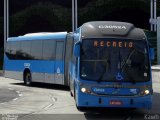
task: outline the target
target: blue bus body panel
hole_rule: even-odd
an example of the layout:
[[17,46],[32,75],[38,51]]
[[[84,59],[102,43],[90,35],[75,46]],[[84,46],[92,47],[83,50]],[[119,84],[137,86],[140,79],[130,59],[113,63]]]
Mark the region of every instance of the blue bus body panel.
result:
[[[9,60],[7,56],[5,55],[4,59],[5,63],[5,70],[8,71],[12,71],[23,72],[26,67],[25,64],[29,64],[29,69],[32,71],[30,72],[41,73],[47,73],[52,74],[57,73],[57,68],[59,74],[64,74],[64,60]],[[43,40],[52,40],[61,41],[61,40],[65,41],[66,39],[67,32],[59,32],[55,33],[35,33],[22,36],[8,38],[7,42],[8,41],[26,41]]]
[[29,62],[30,66],[29,69],[32,71],[30,72],[46,73],[52,74],[57,72],[56,69],[59,68],[60,70],[60,74],[64,74],[64,61],[61,60],[57,61],[59,60],[55,61],[43,60],[9,60],[5,55],[5,70],[10,71],[16,71],[23,72],[26,67],[25,68],[24,64],[28,64]]
[[[140,108],[151,109],[152,105],[152,95],[138,96],[134,96],[134,93],[131,93],[129,88],[117,88],[120,90],[118,94],[116,95],[112,94],[112,92],[116,89],[114,88],[109,88],[105,87],[104,92],[103,91],[95,92],[96,94],[85,93],[81,92],[81,88],[80,84],[85,85],[89,88],[91,87],[92,88],[91,91],[94,92],[94,88],[98,88],[103,88],[105,85],[112,85],[115,83],[111,82],[103,82],[99,84],[98,85],[97,82],[81,80],[79,81],[75,81],[76,98],[76,102],[78,107],[109,107],[134,108]],[[122,103],[122,105],[110,105],[110,103],[112,100],[117,101],[121,101]],[[140,87],[144,85],[149,85],[151,84],[150,81],[146,83],[137,83],[133,86],[135,86],[135,89],[138,85]],[[131,83],[123,83],[120,85],[125,86],[130,86],[133,84]],[[100,104],[99,99],[101,99],[101,103]],[[137,93],[141,92],[137,90]],[[96,83],[97,85],[97,87],[96,87]],[[99,87],[102,86],[104,86],[103,87]],[[108,93],[108,95],[105,94]]]
[[138,92],[139,94],[140,89],[136,88],[138,89],[133,89],[135,91],[131,92],[130,90],[132,89],[129,88],[122,88],[118,89],[116,87],[117,91],[116,90],[115,92],[115,88],[106,88],[96,87],[92,87],[92,89],[91,90],[96,94],[108,95],[112,95],[116,93],[117,92],[118,92],[118,95],[123,96],[129,95],[127,96],[136,95]]
[[[74,83],[76,98],[76,103],[78,107],[111,107],[130,108],[140,108],[151,109],[152,105],[152,95],[140,96],[134,96],[135,92],[131,93],[129,88],[119,88],[119,95],[116,96],[111,93],[116,89],[114,88],[108,88],[103,86],[111,85],[119,83],[117,82],[101,82],[99,83],[96,81],[81,80],[78,76],[78,74],[76,78],[75,68],[75,64],[71,63],[70,63],[71,81],[73,85]],[[150,77],[150,81],[146,82],[137,82],[133,84],[132,82],[120,82],[120,85],[125,86],[136,86],[132,89],[136,90],[138,94],[140,91],[139,89],[135,89],[142,86],[151,86],[152,84],[152,80]],[[91,89],[92,93],[96,88],[105,88],[104,91],[105,92],[98,92],[96,90],[95,94],[97,92],[97,94],[103,94],[101,95],[89,94],[80,92],[83,85]],[[110,105],[110,101],[113,101],[111,100],[120,101],[122,102],[122,105]],[[99,103],[99,99],[101,99],[101,103]],[[106,93],[111,94],[109,95],[105,95]],[[78,68],[78,72],[79,74],[79,70]],[[78,62],[79,64],[79,59]],[[82,83],[82,87],[81,85]]]
[[[91,95],[79,92],[77,98],[77,105],[80,107],[112,107],[129,108],[140,108],[151,109],[152,105],[152,97],[150,95],[141,97],[124,97],[108,96],[110,97],[103,96],[103,97]],[[123,103],[120,105],[111,105],[110,102],[112,101],[120,101]],[[101,103],[99,103],[99,99],[101,99]]]

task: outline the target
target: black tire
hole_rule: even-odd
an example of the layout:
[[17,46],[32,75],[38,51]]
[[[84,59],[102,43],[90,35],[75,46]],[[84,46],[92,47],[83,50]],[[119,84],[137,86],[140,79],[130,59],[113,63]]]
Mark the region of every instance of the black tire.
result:
[[70,90],[70,94],[72,98],[73,96],[73,94]]
[[84,107],[78,107],[76,102],[76,98],[75,87],[74,90],[74,96],[76,107],[78,110],[79,111],[83,112],[84,111],[85,111]]
[[32,82],[31,77],[31,75],[28,71],[26,74],[25,72],[24,79],[24,84],[27,86],[31,86]]
[[86,109],[83,107],[77,107],[78,111],[82,112],[86,112]]
[[71,97],[73,97],[73,93],[72,93],[71,89],[70,85],[71,87],[70,82],[70,74],[68,78],[69,82],[70,92]]
[[73,96],[76,103],[76,98],[75,87],[74,90],[74,95]]
[[74,98],[77,109],[80,110],[80,107],[77,106],[77,100],[75,91],[75,87],[74,90]]

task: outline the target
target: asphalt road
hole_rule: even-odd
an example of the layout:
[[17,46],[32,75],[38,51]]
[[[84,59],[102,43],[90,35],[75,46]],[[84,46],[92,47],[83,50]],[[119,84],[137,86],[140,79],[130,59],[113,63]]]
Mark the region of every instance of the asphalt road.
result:
[[160,71],[154,71],[153,74],[153,82],[154,80],[153,86],[154,90],[153,101],[153,108],[150,110],[146,110],[140,109],[136,110],[122,109],[88,109],[87,111],[83,112],[79,112],[76,107],[75,104],[74,99],[70,96],[69,89],[68,87],[59,85],[41,84],[35,84],[31,87],[28,87],[24,86],[22,81],[19,81],[2,77],[0,77],[0,119],[6,120],[62,120],[112,120],[110,119],[117,120],[125,120],[123,119],[130,120],[138,120],[140,119],[145,120],[152,119],[149,117],[153,117],[156,119],[160,119]]

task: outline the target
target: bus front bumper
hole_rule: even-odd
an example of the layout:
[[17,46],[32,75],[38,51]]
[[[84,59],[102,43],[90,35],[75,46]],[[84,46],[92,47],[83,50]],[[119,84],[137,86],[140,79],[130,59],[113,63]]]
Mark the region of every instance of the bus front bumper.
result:
[[138,108],[151,109],[152,105],[152,95],[141,96],[135,97],[131,97],[127,96],[129,97],[124,96],[126,97],[112,96],[98,96],[89,94],[81,93],[78,95],[77,96],[77,100],[76,100],[78,108],[79,107],[109,107],[126,108]]

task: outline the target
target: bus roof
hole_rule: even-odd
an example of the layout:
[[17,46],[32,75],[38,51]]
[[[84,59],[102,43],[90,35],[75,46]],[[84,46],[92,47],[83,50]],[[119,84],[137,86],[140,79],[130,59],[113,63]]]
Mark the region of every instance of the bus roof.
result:
[[140,40],[145,39],[145,35],[143,30],[135,27],[133,24],[125,22],[108,21],[92,21],[94,22],[89,22],[85,23],[80,27],[81,29],[81,33],[84,39],[85,38],[96,38],[103,37],[101,38],[110,37],[127,38],[130,39],[138,39]]
[[12,37],[8,38],[7,42],[8,41],[19,41],[34,40],[40,40],[55,39],[65,39],[66,37],[67,32],[52,32],[54,33],[48,32],[43,32],[39,33],[31,33],[23,35],[24,36]]

